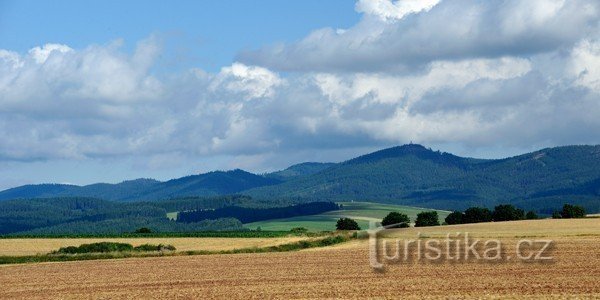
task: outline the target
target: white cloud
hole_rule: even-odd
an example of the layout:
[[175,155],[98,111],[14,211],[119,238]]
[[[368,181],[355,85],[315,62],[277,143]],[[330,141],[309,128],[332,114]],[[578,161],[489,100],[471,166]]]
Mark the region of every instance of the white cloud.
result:
[[276,74],[264,68],[253,66],[248,66],[236,62],[230,66],[222,68],[221,72],[216,76],[216,80],[213,81],[210,87],[213,91],[223,88],[235,93],[241,93],[245,94],[245,99],[249,100],[254,98],[271,97],[274,93],[274,88],[284,83],[284,81]]
[[363,13],[377,16],[385,20],[399,20],[410,14],[417,13],[424,11],[428,11],[440,2],[440,0],[398,0],[394,1],[388,0],[359,0],[356,4],[356,11]]
[[365,13],[359,23],[341,32],[328,28],[317,29],[297,42],[278,44],[240,53],[238,60],[244,63],[266,67],[276,71],[355,72],[414,72],[434,61],[441,60],[460,60],[478,58],[495,58],[505,56],[527,56],[550,52],[560,48],[569,49],[580,40],[599,31],[600,2],[591,0],[579,0],[565,1],[543,0],[521,1],[517,0],[463,1],[415,1],[370,0],[358,2],[357,9]]
[[60,44],[49,44],[45,44],[45,45],[41,47],[35,47],[29,50],[30,56],[34,59],[36,63],[41,64],[45,63],[49,56],[54,53],[68,53],[74,50],[66,45]]
[[[214,73],[195,68],[168,74],[154,75],[162,44],[154,36],[139,42],[133,53],[126,53],[120,41],[83,48],[41,46],[24,53],[0,49],[0,161],[120,159],[135,157],[137,166],[147,163],[149,168],[169,168],[170,164],[193,165],[201,156],[213,167],[229,168],[242,166],[262,170],[303,160],[342,159],[332,153],[343,152],[346,158],[359,151],[412,141],[432,145],[451,145],[476,152],[480,149],[531,149],[532,145],[546,146],[583,143],[598,143],[600,139],[600,53],[597,32],[588,32],[589,24],[598,20],[593,2],[571,1],[551,3],[527,19],[522,1],[501,3],[443,1],[431,8],[390,21],[367,17],[347,31],[317,30],[297,44],[279,47],[274,53],[288,58],[290,69],[305,63],[309,71],[284,75],[267,67],[237,62]],[[570,19],[583,4],[591,5],[578,20]],[[574,25],[582,28],[571,37],[564,38]],[[489,25],[510,24],[495,31]],[[557,20],[564,24],[563,28],[554,27]],[[464,56],[452,53],[464,49]],[[399,7],[400,2],[388,2]]]
[[587,87],[594,90],[598,93],[600,93],[600,42],[594,41],[584,40],[573,49],[571,56],[572,57],[570,69],[573,75],[577,77],[576,83],[581,86]]

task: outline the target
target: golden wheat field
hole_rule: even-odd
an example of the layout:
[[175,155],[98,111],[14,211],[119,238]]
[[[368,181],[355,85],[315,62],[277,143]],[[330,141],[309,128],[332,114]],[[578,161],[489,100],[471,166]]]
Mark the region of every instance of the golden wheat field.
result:
[[298,241],[306,238],[298,237],[264,238],[214,238],[209,238],[46,238],[24,239],[0,239],[0,256],[22,256],[48,253],[62,247],[101,242],[113,242],[128,243],[134,246],[138,246],[144,244],[169,244],[175,246],[178,251],[201,250],[214,251],[256,247],[264,247],[278,245]]
[[389,240],[399,237],[411,237],[418,232],[431,237],[459,231],[470,232],[473,236],[497,238],[511,246],[523,236],[554,240],[553,260],[544,262],[503,261],[495,263],[476,261],[444,262],[403,262],[386,265],[382,271],[374,271],[369,264],[368,240],[356,240],[336,246],[296,252],[163,257],[13,265],[0,266],[0,298],[26,298],[30,299],[63,298],[71,299],[90,298],[104,299],[115,298],[185,298],[192,299],[225,298],[235,299],[248,298],[435,298],[600,298],[600,219],[579,220],[543,220],[481,224],[398,230],[386,235]]

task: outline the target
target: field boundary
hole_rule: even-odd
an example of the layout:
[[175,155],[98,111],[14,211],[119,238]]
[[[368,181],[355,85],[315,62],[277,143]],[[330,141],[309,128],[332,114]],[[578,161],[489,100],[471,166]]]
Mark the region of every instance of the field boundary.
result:
[[103,253],[81,254],[49,254],[25,256],[0,256],[0,265],[51,262],[79,261],[93,260],[116,259],[138,257],[157,257],[180,256],[207,255],[230,254],[265,253],[272,252],[287,252],[313,248],[325,247],[346,242],[355,237],[347,234],[339,234],[325,238],[304,240],[275,246],[242,248],[229,250],[196,250],[177,252],[172,251],[150,252],[121,252]]
[[30,235],[26,234],[0,235],[0,239],[37,239],[60,238],[67,238],[71,239],[82,238],[82,239],[86,238],[274,238],[292,236],[320,237],[332,233],[330,232],[313,232],[295,233],[291,231],[266,231],[246,230],[244,231],[215,231],[193,232],[183,232],[131,233],[107,234],[42,234],[38,235],[34,234]]

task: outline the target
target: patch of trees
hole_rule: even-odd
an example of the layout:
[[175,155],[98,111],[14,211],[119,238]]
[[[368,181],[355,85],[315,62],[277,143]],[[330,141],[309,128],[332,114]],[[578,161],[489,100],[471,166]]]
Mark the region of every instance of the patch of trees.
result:
[[52,254],[74,254],[97,253],[124,252],[129,252],[138,251],[142,252],[159,251],[173,251],[177,249],[171,245],[166,245],[160,244],[158,245],[146,244],[134,247],[130,244],[126,243],[106,242],[97,242],[99,243],[83,244],[79,246],[74,246],[62,247],[58,250],[53,252]]
[[555,218],[584,218],[586,215],[585,209],[583,207],[575,205],[568,204],[564,204],[564,205],[561,211],[557,211],[553,213],[552,217]]
[[538,217],[534,211],[530,211],[526,213],[521,209],[509,204],[503,204],[495,207],[493,211],[482,207],[472,207],[467,209],[463,212],[455,211],[448,215],[445,219],[445,223],[449,225],[486,222],[495,221],[493,222],[507,221],[531,219],[537,219]]
[[522,220],[525,219],[525,212],[521,209],[516,208],[512,205],[504,204],[506,205],[500,205],[496,206],[492,214],[492,219],[497,222],[502,221]]
[[292,217],[317,214],[340,209],[338,205],[332,202],[313,202],[284,207],[279,207],[262,209],[234,206],[225,207],[212,210],[183,211],[178,214],[177,221],[185,223],[203,221],[201,220],[224,218],[234,218],[243,223],[248,223],[272,219],[288,218]]
[[396,212],[390,212],[387,216],[382,219],[381,225],[387,228],[405,228],[409,227],[410,219],[407,215],[402,213]]
[[438,226],[440,225],[437,211],[424,211],[417,214],[417,218],[415,222],[415,227],[434,226]]
[[356,221],[350,218],[341,218],[337,221],[336,225],[336,229],[339,230],[359,230],[361,229]]

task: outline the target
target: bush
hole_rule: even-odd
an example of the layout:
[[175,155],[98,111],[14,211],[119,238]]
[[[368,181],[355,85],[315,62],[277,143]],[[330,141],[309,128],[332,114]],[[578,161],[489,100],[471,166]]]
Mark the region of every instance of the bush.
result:
[[472,207],[464,211],[463,222],[466,223],[471,223],[488,222],[492,221],[492,214],[490,210],[486,208],[476,207]]
[[455,211],[451,213],[445,218],[445,222],[447,225],[462,224],[463,224],[464,220],[464,215],[463,213],[458,211]]
[[533,211],[528,211],[525,217],[528,220],[532,220],[537,219],[539,218],[537,214]]
[[500,221],[504,221],[521,220],[525,219],[525,214],[523,210],[517,208],[512,205],[507,204],[505,205],[500,205],[496,206],[492,214],[492,219],[497,222]]
[[135,231],[135,233],[146,234],[152,233],[152,230],[148,228],[144,227],[140,228]]
[[405,228],[409,227],[410,220],[408,216],[404,214],[397,212],[390,212],[387,216],[382,219],[381,225],[386,227],[389,228]]
[[555,219],[561,219],[562,217],[561,212],[557,211],[554,211],[552,215],[552,218]]
[[133,251],[134,247],[130,244],[123,243],[107,242],[98,242],[100,243],[84,244],[77,247],[73,246],[63,247],[56,251],[55,253],[64,254],[72,254],[95,253],[121,252],[128,251]]
[[336,228],[338,230],[360,230],[360,228],[358,224],[355,220],[348,218],[341,218],[337,221]]
[[143,251],[147,252],[154,251],[175,251],[176,249],[174,246],[161,244],[157,245],[148,244],[144,244],[133,248],[136,251]]
[[562,218],[584,218],[586,215],[585,209],[583,207],[569,204],[564,204],[562,211],[560,213]]
[[440,225],[437,211],[425,211],[427,212],[422,212],[418,214],[417,213],[417,218],[415,223],[415,227],[432,226],[438,226]]
[[303,227],[295,227],[290,230],[290,232],[297,234],[302,234],[308,232],[308,229],[307,229]]
[[176,249],[174,246],[161,244],[158,245],[146,244],[134,247],[130,244],[123,243],[105,242],[98,242],[100,243],[84,244],[77,247],[75,246],[64,247],[52,253],[55,254],[74,254],[97,253],[121,252],[144,251],[175,251]]

